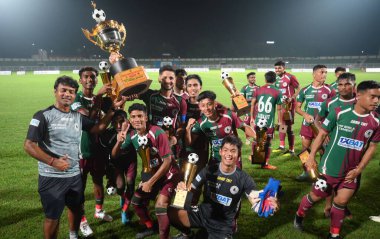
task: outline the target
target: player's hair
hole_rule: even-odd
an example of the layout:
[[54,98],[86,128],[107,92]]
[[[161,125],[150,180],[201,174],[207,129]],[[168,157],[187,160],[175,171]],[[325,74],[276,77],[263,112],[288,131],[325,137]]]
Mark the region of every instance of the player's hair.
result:
[[192,75],[188,75],[185,80],[185,81],[187,85],[188,80],[192,79],[196,79],[202,87],[202,81],[200,76],[196,74],[190,74]]
[[355,74],[350,73],[346,72],[344,73],[343,73],[338,77],[337,81],[344,79],[348,79],[347,80],[355,83],[356,79],[356,78]]
[[89,66],[84,66],[86,67],[82,67],[79,71],[79,73],[78,73],[80,77],[82,77],[82,73],[85,71],[90,71],[95,72],[95,73],[97,77],[99,73],[98,70],[93,67]]
[[267,71],[269,72],[265,73],[265,81],[268,83],[274,83],[276,80],[276,73],[272,71]]
[[285,62],[283,61],[278,61],[273,65],[276,66],[280,66],[285,67]]
[[170,65],[165,65],[161,67],[160,67],[159,71],[159,75],[160,75],[165,71],[170,71],[174,73],[175,75],[175,71],[174,68]]
[[224,145],[228,143],[229,144],[237,146],[238,150],[240,151],[242,147],[242,142],[239,138],[234,135],[229,135],[225,137],[222,141],[221,147],[222,149]]
[[346,72],[346,68],[338,66],[338,67],[335,68],[335,73],[339,72],[340,71]]
[[215,101],[216,97],[216,94],[212,91],[205,91],[201,92],[198,96],[197,99],[198,102],[204,99],[209,99],[213,101]]
[[362,81],[362,82],[358,84],[357,88],[357,92],[361,92],[371,89],[379,89],[380,87],[380,83],[376,81],[372,80],[367,80],[369,81]]
[[64,75],[57,78],[54,85],[54,89],[57,90],[59,84],[66,86],[67,86],[71,87],[75,89],[75,94],[78,91],[79,85],[77,81],[72,78],[68,76]]
[[256,75],[256,73],[254,72],[250,72],[246,75],[247,79],[252,75]]
[[128,109],[128,113],[131,114],[131,112],[135,110],[140,111],[144,111],[142,112],[147,113],[147,110],[145,105],[143,104],[137,103],[135,103],[131,105]]
[[187,73],[185,69],[179,68],[181,69],[176,69],[175,71],[175,75],[176,77],[180,75],[184,76],[188,74]]
[[319,69],[326,68],[328,68],[324,65],[318,64],[319,65],[315,65],[313,68],[313,72],[314,72]]
[[118,117],[120,116],[126,119],[128,118],[128,115],[124,110],[120,109],[118,110],[116,110],[112,118],[112,120],[114,120]]

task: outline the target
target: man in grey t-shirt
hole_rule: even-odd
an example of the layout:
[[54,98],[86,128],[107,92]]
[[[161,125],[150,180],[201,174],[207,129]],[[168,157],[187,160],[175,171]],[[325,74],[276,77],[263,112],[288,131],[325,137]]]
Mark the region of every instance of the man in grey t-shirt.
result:
[[[88,131],[95,134],[105,130],[111,119],[114,113],[111,109],[104,118],[97,124],[80,115],[79,113],[70,110],[70,106],[73,102],[79,86],[77,82],[70,77],[66,76],[62,76],[57,79],[54,86],[55,104],[36,113],[31,120],[24,146],[25,151],[31,156],[38,160],[39,181],[39,185],[38,189],[45,215],[45,219],[43,228],[44,232],[44,238],[58,238],[59,219],[66,204],[68,208],[68,215],[70,231],[70,239],[77,238],[81,214],[81,204],[83,201],[83,187],[79,167],[79,149],[82,130]],[[119,102],[114,103],[119,105]]]

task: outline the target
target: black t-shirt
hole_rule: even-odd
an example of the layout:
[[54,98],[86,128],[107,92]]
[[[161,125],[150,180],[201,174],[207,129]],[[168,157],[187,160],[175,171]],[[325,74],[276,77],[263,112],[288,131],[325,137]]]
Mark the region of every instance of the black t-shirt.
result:
[[250,176],[240,169],[236,167],[235,171],[231,173],[224,173],[219,169],[219,164],[205,167],[196,177],[193,181],[192,186],[195,189],[204,184],[205,188],[204,198],[204,202],[199,205],[199,208],[206,217],[205,219],[210,227],[216,227],[211,229],[217,230],[222,226],[230,227],[238,209],[239,203],[243,194],[249,195],[252,190],[256,190],[256,184]]

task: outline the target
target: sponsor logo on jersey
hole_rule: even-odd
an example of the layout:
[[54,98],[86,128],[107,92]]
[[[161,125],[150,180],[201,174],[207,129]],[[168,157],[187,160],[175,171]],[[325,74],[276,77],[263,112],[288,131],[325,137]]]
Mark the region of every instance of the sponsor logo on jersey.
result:
[[39,126],[40,121],[36,119],[32,119],[30,123],[30,125],[37,127]]
[[363,147],[364,146],[364,142],[359,140],[349,138],[341,136],[338,142],[338,145],[345,148],[348,148],[360,151]]
[[211,197],[213,200],[214,201],[221,204],[225,206],[230,206],[232,201],[232,198],[224,196],[225,195],[218,194],[211,192]]
[[222,144],[222,139],[218,139],[216,140],[212,140],[212,146],[215,147],[220,147]]
[[198,174],[195,179],[196,179],[196,181],[200,182],[201,180],[201,178]]
[[366,131],[364,135],[366,139],[367,138],[370,138],[372,136],[373,132],[374,131],[370,129]]
[[324,125],[329,126],[327,125],[331,122],[327,119],[325,119],[323,123]]
[[284,94],[286,93],[286,89],[280,89],[280,91],[283,95]]
[[308,105],[309,109],[310,108],[320,109],[320,107],[322,103],[323,102],[309,102]]
[[350,123],[363,126],[367,126],[368,124],[369,123],[363,122],[362,122],[355,120],[351,120]]
[[217,180],[229,183],[233,182],[231,181],[233,180],[222,176],[218,176],[217,179]]
[[236,194],[239,192],[239,188],[238,187],[234,185],[234,187],[233,185],[230,189],[231,194],[235,195]]

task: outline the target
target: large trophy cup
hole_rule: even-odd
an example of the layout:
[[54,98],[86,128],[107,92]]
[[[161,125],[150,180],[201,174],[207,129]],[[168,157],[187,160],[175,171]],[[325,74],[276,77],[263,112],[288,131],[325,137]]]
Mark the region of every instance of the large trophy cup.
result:
[[92,17],[96,20],[97,24],[92,30],[92,32],[82,28],[82,31],[88,40],[98,46],[103,50],[110,53],[117,53],[121,59],[110,66],[109,73],[106,72],[101,74],[103,82],[110,83],[112,84],[113,95],[119,98],[122,96],[126,96],[136,94],[141,94],[148,90],[152,80],[149,79],[147,74],[142,66],[138,66],[134,58],[123,58],[119,52],[121,47],[125,45],[126,34],[126,30],[123,24],[119,24],[116,20],[105,20],[105,15],[104,11],[100,9],[96,9],[96,4],[92,0],[92,5],[94,9]]
[[[307,172],[306,162],[308,161],[308,156],[309,158],[310,150],[308,149],[306,149],[302,151],[297,155],[300,159],[302,164],[302,166],[305,172]],[[308,171],[310,178],[314,181],[316,181],[318,178],[319,173],[317,168],[313,168]]]
[[221,76],[222,80],[222,82],[225,87],[230,93],[232,96],[232,100],[234,108],[237,110],[237,115],[240,116],[251,113],[250,112],[250,108],[247,101],[246,100],[243,95],[240,94],[237,90],[232,77],[229,77],[229,74],[226,72],[222,72]]
[[193,196],[192,192],[188,191],[190,189],[192,181],[196,175],[197,167],[196,163],[198,162],[199,158],[199,156],[195,153],[191,153],[188,157],[188,162],[184,164],[182,168],[183,176],[183,180],[186,186],[186,190],[177,190],[173,201],[172,206],[178,208],[182,209],[187,208],[191,205],[192,197]]
[[259,130],[256,130],[257,135],[256,136],[256,144],[255,144],[253,149],[253,153],[250,157],[251,164],[265,164],[266,160],[265,159],[265,146],[267,139],[267,133],[266,120],[264,119],[259,119],[259,120],[256,126]]

